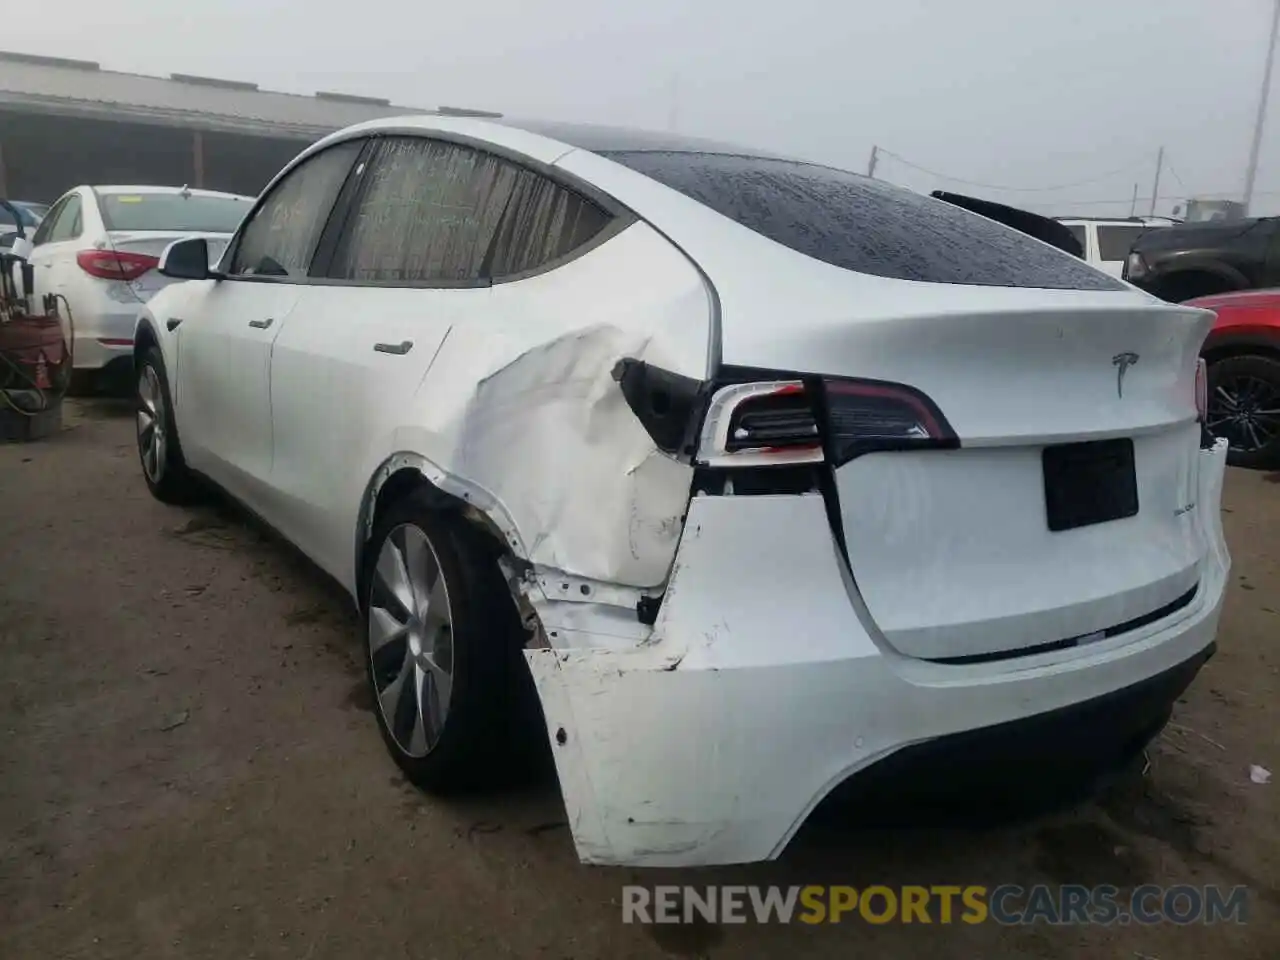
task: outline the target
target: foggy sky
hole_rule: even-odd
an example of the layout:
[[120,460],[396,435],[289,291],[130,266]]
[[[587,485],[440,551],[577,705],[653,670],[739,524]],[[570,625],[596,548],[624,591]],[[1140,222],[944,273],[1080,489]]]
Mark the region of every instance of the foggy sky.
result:
[[[1240,195],[1270,26],[1271,0],[1162,0],[1145,4],[1106,0],[795,0],[767,5],[759,0],[541,0],[488,0],[483,4],[381,0],[210,0],[196,4],[173,0],[14,0],[0,16],[0,49],[99,60],[105,68],[162,75],[181,72],[257,82],[263,88],[308,94],[321,89],[384,97],[404,106],[475,106],[519,116],[665,128],[779,150],[849,169],[864,170],[873,143],[939,173],[996,186],[1036,188],[1080,183],[1063,189],[1008,192],[933,178],[884,156],[876,174],[916,189],[948,188],[1048,212],[1128,215],[1134,183],[1139,183],[1139,213],[1148,211],[1157,147],[1168,148],[1158,213],[1191,195]],[[1254,212],[1280,214],[1280,94],[1275,94],[1263,147]]]

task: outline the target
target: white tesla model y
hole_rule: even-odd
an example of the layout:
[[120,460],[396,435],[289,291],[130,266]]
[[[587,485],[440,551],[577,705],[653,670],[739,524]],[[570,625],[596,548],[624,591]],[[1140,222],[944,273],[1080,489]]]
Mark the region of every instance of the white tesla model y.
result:
[[353,126],[309,147],[268,186],[213,269],[202,238],[172,243],[159,269],[178,282],[149,301],[135,331],[139,446],[146,483],[161,501],[181,501],[208,480],[246,505],[344,585],[362,612],[377,718],[390,754],[413,782],[441,791],[501,767],[521,684],[536,692],[579,855],[585,862],[677,865],[751,861],[776,857],[812,809],[837,786],[915,768],[936,785],[1036,760],[1057,769],[1105,767],[1142,749],[1213,648],[1229,560],[1219,520],[1226,446],[1202,440],[1203,382],[1197,354],[1213,315],[1160,302],[1044,243],[952,204],[839,170],[706,141],[601,128],[420,115]]

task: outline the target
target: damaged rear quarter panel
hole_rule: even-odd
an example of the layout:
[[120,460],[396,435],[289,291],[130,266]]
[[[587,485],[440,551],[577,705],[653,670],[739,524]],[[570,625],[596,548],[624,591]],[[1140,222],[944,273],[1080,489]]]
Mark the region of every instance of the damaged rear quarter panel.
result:
[[633,588],[660,587],[670,570],[690,492],[692,468],[660,452],[628,406],[611,372],[620,357],[635,357],[698,380],[707,377],[713,318],[712,298],[701,274],[677,248],[641,221],[599,247],[555,271],[492,287],[482,314],[453,325],[416,397],[414,415],[396,432],[393,452],[414,451],[440,470],[445,482],[473,492],[468,498],[506,531],[516,553],[532,565],[578,578]]

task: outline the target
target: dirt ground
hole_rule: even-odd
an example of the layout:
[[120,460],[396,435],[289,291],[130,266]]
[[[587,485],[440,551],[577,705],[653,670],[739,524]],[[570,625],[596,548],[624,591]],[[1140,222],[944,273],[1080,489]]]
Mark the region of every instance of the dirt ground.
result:
[[[335,587],[281,546],[223,509],[168,509],[149,498],[140,476],[127,409],[78,400],[62,434],[44,443],[0,447],[0,958],[440,958],[467,957],[642,958],[663,956],[968,958],[980,957],[1269,958],[1279,957],[1280,785],[1250,782],[1252,762],[1280,773],[1280,487],[1275,476],[1235,471],[1228,477],[1226,525],[1235,563],[1219,649],[1153,747],[1145,780],[1133,778],[1094,803],[1052,817],[987,830],[866,830],[836,821],[806,827],[778,863],[682,873],[582,867],[576,860],[553,781],[514,795],[440,802],[407,787],[383,751],[363,688],[354,617]],[[836,926],[640,926],[621,923],[621,885],[675,881],[685,883],[1000,884],[1246,884],[1252,889],[1248,925],[1122,927],[872,926],[855,919]]]

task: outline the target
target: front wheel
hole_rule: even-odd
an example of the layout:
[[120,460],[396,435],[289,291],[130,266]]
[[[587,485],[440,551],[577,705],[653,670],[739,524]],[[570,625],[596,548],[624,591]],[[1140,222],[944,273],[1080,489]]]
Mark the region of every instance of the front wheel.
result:
[[190,502],[197,494],[197,485],[183,458],[174,423],[172,404],[163,358],[158,348],[153,346],[145,351],[137,368],[136,401],[137,443],[144,478],[152,495],[164,503],[179,504]]
[[1229,442],[1228,462],[1237,467],[1268,468],[1280,463],[1280,360],[1260,355],[1241,355],[1224,358],[1208,366],[1208,401],[1207,430],[1215,439],[1224,438]]

